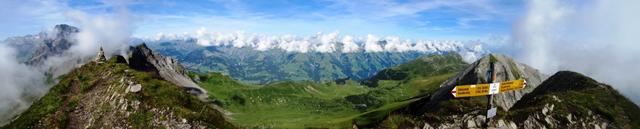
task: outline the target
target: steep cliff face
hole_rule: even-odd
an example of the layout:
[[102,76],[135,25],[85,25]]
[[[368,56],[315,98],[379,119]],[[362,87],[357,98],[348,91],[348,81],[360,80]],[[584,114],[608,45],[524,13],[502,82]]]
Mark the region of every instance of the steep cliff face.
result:
[[208,104],[185,92],[182,88],[149,73],[135,70],[130,68],[125,64],[121,62],[122,57],[115,57],[104,63],[91,62],[69,73],[42,98],[14,120],[2,128],[236,128],[226,121],[223,115]]
[[185,70],[182,66],[177,60],[167,57],[165,57],[159,54],[154,52],[145,45],[147,44],[142,44],[131,49],[132,56],[129,60],[129,66],[134,69],[144,71],[152,72],[164,79],[175,84],[183,87],[191,93],[196,95],[204,101],[208,96],[205,90],[199,86],[187,75]]

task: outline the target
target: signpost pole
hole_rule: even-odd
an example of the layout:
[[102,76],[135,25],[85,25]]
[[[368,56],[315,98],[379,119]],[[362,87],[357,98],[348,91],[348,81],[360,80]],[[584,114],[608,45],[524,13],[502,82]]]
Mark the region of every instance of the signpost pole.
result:
[[[489,94],[488,96],[487,94],[487,113],[484,125],[485,128],[488,128],[488,122],[489,124],[490,117],[489,115],[493,106],[492,105],[492,100],[493,94]],[[488,83],[493,83],[496,75],[494,71],[494,63],[492,62],[490,62],[489,70],[487,72],[487,79]]]

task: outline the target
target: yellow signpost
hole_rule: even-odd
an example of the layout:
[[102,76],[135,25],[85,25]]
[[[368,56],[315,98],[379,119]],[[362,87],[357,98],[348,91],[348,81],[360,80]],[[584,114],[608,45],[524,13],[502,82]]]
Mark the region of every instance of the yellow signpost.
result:
[[498,83],[477,84],[469,85],[463,85],[457,86],[451,91],[452,95],[456,98],[468,97],[479,96],[483,96],[500,93],[524,88],[526,86],[526,82],[523,78],[519,80],[509,81]]
[[499,91],[500,93],[508,91],[516,90],[524,88],[526,85],[526,80],[522,79],[517,80],[504,82],[501,82],[499,87]]
[[503,82],[494,82],[496,77],[496,73],[494,71],[494,62],[490,62],[488,71],[487,72],[486,80],[490,83],[482,84],[462,85],[456,86],[451,90],[451,94],[456,98],[468,97],[481,96],[487,96],[487,112],[486,119],[484,123],[483,127],[487,128],[491,117],[495,116],[497,112],[497,108],[493,107],[492,100],[494,94],[516,90],[524,88],[526,85],[526,80],[522,79]]

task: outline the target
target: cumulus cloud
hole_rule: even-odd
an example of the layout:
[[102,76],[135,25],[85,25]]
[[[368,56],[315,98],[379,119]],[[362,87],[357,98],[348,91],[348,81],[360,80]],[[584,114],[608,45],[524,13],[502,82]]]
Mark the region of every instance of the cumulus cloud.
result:
[[640,48],[637,44],[640,40],[636,37],[640,30],[640,20],[635,13],[640,12],[640,1],[630,0],[608,1],[592,0],[579,3],[570,3],[575,1],[535,0],[529,1],[526,14],[514,28],[513,38],[515,43],[513,47],[518,48],[517,56],[525,62],[548,73],[552,73],[559,70],[571,70],[581,72],[611,85],[633,100],[636,104],[640,103],[640,95],[635,93],[640,92],[638,77],[640,77],[640,70],[636,64],[640,64]]
[[347,53],[358,51],[360,46],[354,42],[354,38],[352,36],[346,35],[348,36],[344,36],[342,40],[343,46],[342,52]]
[[325,35],[323,35],[320,33],[317,34],[317,37],[319,37],[320,43],[315,46],[315,50],[319,52],[332,52],[336,51],[336,46],[338,39],[338,34],[337,32],[333,32]]
[[[208,35],[209,33],[207,29],[205,28],[200,28],[200,29],[196,31],[196,36],[198,39],[197,44],[204,46],[210,46],[212,41],[211,37]],[[161,37],[165,38],[164,34],[160,33],[159,35],[158,33],[158,37]],[[161,38],[157,38],[159,39]]]
[[396,36],[392,37],[387,37],[386,40],[387,44],[385,44],[384,49],[388,51],[395,52],[412,51],[414,50],[412,45],[410,41],[409,40],[401,41],[402,40],[398,37],[394,37]]
[[178,34],[168,34],[160,33],[153,37],[148,37],[144,39],[154,41],[194,39],[198,45],[207,46],[223,46],[241,48],[245,47],[252,48],[256,50],[263,51],[274,49],[280,49],[289,52],[299,52],[303,53],[310,52],[318,52],[322,53],[339,52],[347,53],[358,52],[407,52],[411,51],[416,52],[434,53],[441,52],[457,52],[466,57],[466,61],[471,62],[488,52],[488,50],[483,49],[481,41],[466,41],[444,40],[421,40],[413,41],[395,36],[389,36],[381,38],[370,34],[365,37],[356,37],[348,35],[341,36],[338,32],[326,33],[320,33],[310,36],[285,35],[281,36],[269,36],[257,34],[252,34],[241,32],[229,33],[225,34],[216,32],[211,32],[205,28],[199,28],[192,36],[188,33]]
[[126,51],[128,50],[128,42],[131,37],[133,29],[135,29],[135,21],[137,17],[129,13],[126,8],[127,1],[113,1],[104,3],[106,5],[114,8],[114,13],[96,14],[90,14],[84,11],[71,8],[68,8],[65,13],[65,16],[73,22],[81,31],[72,37],[75,42],[72,46],[61,55],[57,55],[47,58],[41,68],[44,71],[50,72],[55,76],[66,73],[76,67],[87,62],[95,56],[100,47],[103,47],[106,55],[126,55]]
[[366,41],[364,45],[364,50],[368,52],[379,52],[383,51],[383,49],[378,42],[380,42],[379,41],[378,37],[374,36],[369,34],[370,35],[367,35]]

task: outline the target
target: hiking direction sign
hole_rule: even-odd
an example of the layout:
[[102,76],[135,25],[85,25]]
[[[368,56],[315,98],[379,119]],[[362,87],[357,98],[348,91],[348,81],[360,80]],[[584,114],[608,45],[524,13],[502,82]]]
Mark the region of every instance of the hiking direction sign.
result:
[[452,95],[456,98],[468,97],[479,96],[483,96],[496,94],[504,92],[516,90],[524,88],[526,86],[526,82],[523,78],[518,80],[509,81],[497,83],[477,84],[467,85],[463,85],[455,86],[451,92]]

